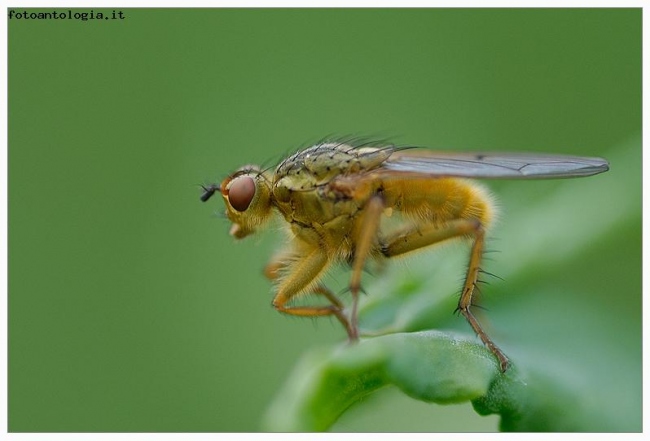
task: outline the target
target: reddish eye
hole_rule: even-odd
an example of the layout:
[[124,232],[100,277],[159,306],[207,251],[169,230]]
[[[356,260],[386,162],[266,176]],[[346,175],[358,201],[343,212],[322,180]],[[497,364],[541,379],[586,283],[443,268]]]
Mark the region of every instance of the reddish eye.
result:
[[233,180],[228,189],[228,199],[232,207],[239,212],[245,211],[249,206],[255,194],[255,183],[252,177],[246,176],[242,176]]

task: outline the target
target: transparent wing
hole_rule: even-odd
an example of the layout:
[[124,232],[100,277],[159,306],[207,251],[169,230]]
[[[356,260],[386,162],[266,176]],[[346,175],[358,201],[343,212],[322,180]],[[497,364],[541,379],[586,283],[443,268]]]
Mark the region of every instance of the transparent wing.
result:
[[604,172],[609,170],[609,164],[605,159],[594,157],[584,157],[556,154],[514,153],[495,152],[491,153],[474,152],[470,153],[438,152],[417,149],[396,151],[383,163],[382,168],[393,171],[414,172],[435,176],[446,176],[495,179],[528,179],[561,178],[588,176]]

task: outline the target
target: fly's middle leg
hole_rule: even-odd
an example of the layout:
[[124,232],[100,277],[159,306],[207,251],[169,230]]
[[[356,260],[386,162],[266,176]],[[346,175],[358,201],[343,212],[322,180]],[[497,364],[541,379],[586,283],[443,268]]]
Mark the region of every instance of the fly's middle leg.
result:
[[484,228],[477,219],[457,219],[446,223],[442,226],[428,224],[416,226],[412,230],[399,232],[392,237],[387,238],[382,250],[385,256],[393,257],[450,239],[462,237],[472,237],[473,241],[468,268],[457,310],[464,316],[480,339],[499,361],[500,371],[505,372],[509,364],[508,359],[498,346],[491,340],[471,311],[483,251],[484,241]]

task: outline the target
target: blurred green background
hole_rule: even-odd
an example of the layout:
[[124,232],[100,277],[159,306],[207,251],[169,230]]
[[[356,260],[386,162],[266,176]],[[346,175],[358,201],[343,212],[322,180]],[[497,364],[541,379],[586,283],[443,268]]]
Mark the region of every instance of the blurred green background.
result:
[[[522,150],[572,153],[630,158],[623,170],[613,161],[610,173],[581,181],[494,182],[504,217],[494,231],[496,259],[525,248],[526,240],[548,240],[544,226],[564,221],[568,236],[589,226],[601,213],[620,214],[607,233],[597,237],[574,266],[548,264],[544,273],[531,269],[528,280],[514,280],[512,294],[485,299],[495,339],[511,354],[526,350],[544,360],[552,354],[584,370],[581,379],[601,384],[608,393],[593,400],[614,399],[625,416],[622,430],[641,430],[641,9],[426,9],[354,10],[124,9],[124,21],[9,20],[9,431],[257,431],[268,404],[306,348],[344,340],[345,334],[336,321],[291,319],[271,309],[271,288],[260,272],[281,238],[273,233],[236,243],[228,236],[220,200],[200,204],[197,184],[218,181],[242,163],[272,164],[284,155],[330,133],[388,136],[396,142],[451,149]],[[386,388],[346,414],[333,429],[347,431],[496,431],[498,418],[477,416],[469,404],[443,407],[416,402]],[[523,206],[559,186],[589,187],[599,182],[603,205],[583,207],[566,204],[567,220],[532,217],[519,226],[508,223],[508,207]],[[540,296],[533,287],[543,285],[546,292],[577,291],[575,298]],[[448,310],[451,325],[470,333],[468,326]],[[463,266],[448,277],[460,281]]]

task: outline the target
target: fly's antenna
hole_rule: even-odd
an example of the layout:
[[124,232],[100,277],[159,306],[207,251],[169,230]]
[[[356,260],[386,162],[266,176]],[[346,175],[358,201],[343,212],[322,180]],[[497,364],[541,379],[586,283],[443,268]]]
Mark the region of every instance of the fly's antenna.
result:
[[220,189],[219,185],[215,184],[211,184],[207,186],[201,185],[200,186],[204,191],[200,198],[201,201],[204,202],[208,201],[214,194],[215,192],[220,191]]

